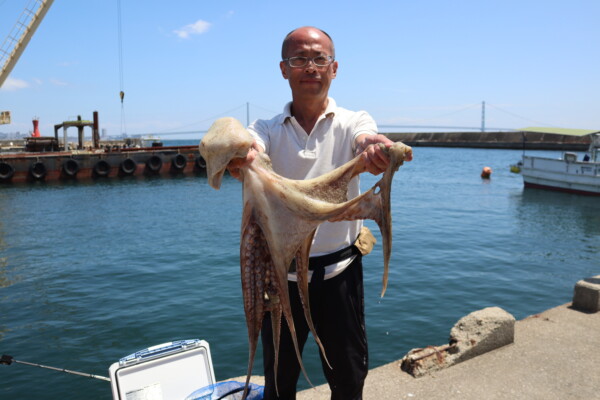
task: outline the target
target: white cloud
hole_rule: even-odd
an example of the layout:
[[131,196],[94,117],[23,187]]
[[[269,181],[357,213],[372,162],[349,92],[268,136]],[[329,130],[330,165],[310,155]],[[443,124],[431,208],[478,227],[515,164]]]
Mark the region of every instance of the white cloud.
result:
[[187,39],[192,35],[196,35],[201,34],[205,32],[210,28],[211,24],[208,22],[201,20],[199,20],[194,23],[186,25],[181,28],[174,30],[174,33],[179,37],[183,39]]
[[50,81],[50,83],[56,86],[67,86],[68,84],[67,82],[61,81],[55,78],[52,78],[48,81]]
[[3,85],[2,84],[1,90],[8,91],[14,91],[26,88],[30,86],[29,83],[23,80],[12,78],[8,77],[10,78],[7,78]]

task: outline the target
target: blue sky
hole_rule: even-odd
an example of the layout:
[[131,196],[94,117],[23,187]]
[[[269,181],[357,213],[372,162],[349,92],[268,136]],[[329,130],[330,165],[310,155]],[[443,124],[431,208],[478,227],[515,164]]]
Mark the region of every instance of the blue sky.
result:
[[[486,101],[486,127],[508,128],[539,126],[600,129],[600,0],[411,1],[329,1],[323,2],[162,0],[121,0],[123,70],[119,69],[119,50],[117,0],[56,0],[7,81],[0,90],[0,110],[11,110],[12,124],[0,126],[0,132],[30,131],[32,117],[39,117],[43,136],[53,134],[52,125],[80,116],[91,120],[94,109],[99,112],[100,125],[110,135],[121,133],[122,123],[127,134],[205,130],[217,117],[231,115],[246,123],[246,106],[249,102],[250,119],[269,118],[279,112],[290,98],[289,86],[278,70],[281,41],[290,30],[301,25],[315,25],[327,31],[335,41],[339,70],[330,92],[341,107],[368,110],[380,125],[481,126],[481,102]],[[0,0],[0,39],[2,43],[29,0]],[[121,70],[125,97],[123,110],[119,99]],[[190,140],[200,135],[183,135]]]

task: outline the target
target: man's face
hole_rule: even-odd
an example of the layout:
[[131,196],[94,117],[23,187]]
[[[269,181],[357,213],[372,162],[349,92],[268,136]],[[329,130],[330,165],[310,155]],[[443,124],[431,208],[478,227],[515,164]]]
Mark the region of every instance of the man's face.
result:
[[[317,66],[311,61],[303,67],[290,67],[286,61],[281,61],[280,66],[283,77],[288,80],[294,97],[303,96],[327,96],[331,82],[336,76],[338,65],[336,61],[324,67]],[[329,38],[319,30],[312,28],[300,28],[293,33],[288,40],[287,53],[284,58],[295,57],[305,57],[312,58],[320,56],[333,56],[333,51],[332,44]]]

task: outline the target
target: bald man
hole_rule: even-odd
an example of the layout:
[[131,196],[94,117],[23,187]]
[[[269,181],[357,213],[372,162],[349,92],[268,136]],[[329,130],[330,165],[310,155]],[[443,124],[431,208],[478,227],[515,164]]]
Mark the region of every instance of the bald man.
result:
[[[270,158],[275,172],[289,179],[307,179],[317,177],[338,167],[360,154],[365,158],[367,170],[374,174],[382,173],[390,162],[387,156],[378,146],[366,147],[373,143],[382,143],[389,147],[393,142],[378,133],[376,123],[369,114],[363,111],[355,112],[339,107],[328,94],[331,83],[336,77],[338,68],[333,41],[327,33],[315,27],[301,27],[289,33],[283,41],[280,68],[282,76],[289,82],[292,98],[282,113],[269,120],[257,120],[247,128],[256,140],[244,163],[248,163],[256,156],[256,152],[266,152]],[[342,221],[333,223],[325,222],[317,229],[311,249],[309,268],[309,295],[312,318],[318,335],[323,343],[331,368],[326,364],[321,356],[323,370],[332,392],[331,399],[361,399],[364,383],[368,370],[368,352],[364,313],[362,255],[354,245],[361,230],[362,221]],[[262,334],[265,381],[264,399],[295,399],[300,369],[285,319],[282,325],[277,376],[278,398],[275,387],[273,335],[269,313],[263,321]],[[300,301],[294,271],[288,274],[290,297],[299,346],[303,348],[309,333]],[[359,178],[355,177],[349,185],[348,198],[356,197],[360,193]],[[229,168],[235,177],[238,165],[234,163]]]

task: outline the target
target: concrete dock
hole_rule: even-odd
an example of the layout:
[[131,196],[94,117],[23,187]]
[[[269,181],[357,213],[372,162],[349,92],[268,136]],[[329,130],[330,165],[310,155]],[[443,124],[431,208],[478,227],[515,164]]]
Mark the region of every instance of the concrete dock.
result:
[[[500,348],[440,371],[416,378],[401,370],[399,360],[370,370],[367,378],[363,398],[367,400],[433,399],[456,400],[534,399],[587,400],[600,399],[600,312],[590,313],[575,310],[569,303],[515,322],[515,343]],[[297,400],[325,400],[331,398],[327,384],[298,392]],[[264,384],[262,377],[253,377],[252,382],[260,385]],[[423,347],[437,344],[423,343]]]
[[[435,399],[489,400],[498,399],[578,399],[585,400],[600,399],[600,313],[588,313],[574,310],[569,303],[516,322],[514,343],[443,370],[416,379],[401,370],[398,361],[393,362],[371,370],[367,378],[364,394],[364,400]],[[329,400],[329,390],[326,384],[316,388],[303,391],[297,396],[299,400]]]

